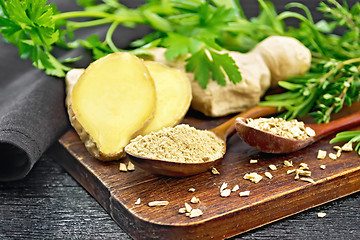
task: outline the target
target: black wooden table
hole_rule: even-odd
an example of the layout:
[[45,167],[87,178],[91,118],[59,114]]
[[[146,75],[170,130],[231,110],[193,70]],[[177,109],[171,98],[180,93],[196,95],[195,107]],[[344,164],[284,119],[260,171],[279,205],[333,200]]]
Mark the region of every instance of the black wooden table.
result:
[[[131,239],[111,218],[99,204],[55,161],[62,161],[56,156],[60,155],[55,148],[51,148],[44,155],[25,179],[14,182],[0,183],[0,239]],[[351,195],[306,211],[237,236],[233,239],[267,239],[271,238],[294,239],[360,239],[360,192]],[[328,214],[323,218],[317,218],[317,212],[324,212]]]

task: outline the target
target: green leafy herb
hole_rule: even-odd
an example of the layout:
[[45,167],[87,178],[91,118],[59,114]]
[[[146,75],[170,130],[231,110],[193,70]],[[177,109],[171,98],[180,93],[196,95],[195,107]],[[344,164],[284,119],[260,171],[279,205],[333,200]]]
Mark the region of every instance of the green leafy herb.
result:
[[[129,50],[135,53],[143,53],[143,49],[150,46],[167,47],[166,56],[168,60],[184,55],[188,56],[188,69],[192,69],[191,63],[203,61],[195,72],[195,78],[200,82],[201,86],[205,88],[209,79],[204,79],[210,76],[220,84],[225,85],[227,79],[234,83],[241,81],[241,74],[229,55],[220,53],[223,48],[217,44],[222,29],[235,19],[237,13],[241,11],[240,6],[231,0],[225,1],[226,6],[219,1],[213,5],[206,1],[194,0],[181,1],[177,0],[152,0],[136,9],[130,9],[114,0],[106,0],[98,4],[92,0],[78,0],[77,3],[86,9],[79,11],[61,13],[56,10],[55,6],[46,4],[47,0],[12,0],[6,1],[0,0],[0,5],[3,15],[0,20],[0,31],[5,39],[18,47],[21,57],[31,59],[36,67],[45,70],[47,74],[63,77],[70,68],[66,67],[50,53],[55,44],[59,46],[71,49],[81,46],[92,51],[95,60],[112,52],[125,51],[118,48],[111,38],[120,24],[128,27],[132,27],[138,24],[146,24],[153,28],[154,32],[133,44],[132,46],[137,45],[138,49]],[[83,39],[74,39],[74,32],[78,29],[102,25],[111,23],[103,42],[96,35]],[[75,21],[70,19],[89,17],[94,19],[87,21]],[[211,54],[203,54],[205,50]],[[205,74],[204,71],[211,73]]]
[[[241,80],[241,75],[233,59],[227,54],[223,54],[219,52],[223,49],[217,42],[221,35],[221,29],[227,26],[229,22],[235,20],[236,14],[235,10],[221,5],[215,7],[206,2],[199,4],[194,4],[193,6],[185,5],[180,1],[169,1],[174,4],[173,6],[176,11],[170,16],[163,17],[161,22],[167,25],[165,31],[163,25],[160,28],[152,23],[154,29],[163,33],[159,35],[160,42],[157,45],[167,48],[165,55],[168,61],[180,56],[188,54],[186,69],[194,72],[194,77],[199,83],[201,87],[206,88],[210,77],[222,86],[226,85],[226,79],[228,78],[230,82],[236,83]],[[158,17],[156,23],[161,19]],[[196,1],[188,1],[187,3],[192,2]]]
[[54,8],[50,5],[45,5],[46,1],[47,0],[29,1],[7,0],[9,1],[0,0],[3,15],[0,18],[0,30],[4,39],[18,47],[20,56],[22,58],[30,58],[35,66],[40,69],[45,69],[47,74],[61,77],[64,76],[66,71],[70,70],[70,68],[64,65],[51,54],[51,51],[54,43],[58,41],[59,37],[59,31],[56,27],[53,20]]
[[[324,2],[320,3],[319,11],[322,11],[329,20],[329,22],[322,21],[314,23],[309,10],[303,4],[290,4],[289,7],[294,7],[302,9],[305,13],[305,16],[298,13],[286,11],[278,15],[277,19],[284,19],[290,17],[294,17],[299,19],[301,23],[299,28],[291,28],[286,34],[297,38],[309,48],[312,52],[312,62],[310,72],[300,77],[294,77],[278,84],[288,91],[281,94],[269,96],[260,105],[276,106],[285,108],[287,110],[283,116],[289,118],[293,118],[304,115],[308,113],[314,117],[317,122],[329,122],[331,118],[331,114],[340,111],[344,105],[350,105],[355,101],[360,101],[360,80],[359,76],[360,68],[360,54],[359,35],[360,23],[359,19],[360,7],[360,3],[356,3],[350,10],[346,4],[341,5],[334,0],[328,0],[328,5]],[[344,32],[341,36],[333,33],[337,27],[342,27]]]

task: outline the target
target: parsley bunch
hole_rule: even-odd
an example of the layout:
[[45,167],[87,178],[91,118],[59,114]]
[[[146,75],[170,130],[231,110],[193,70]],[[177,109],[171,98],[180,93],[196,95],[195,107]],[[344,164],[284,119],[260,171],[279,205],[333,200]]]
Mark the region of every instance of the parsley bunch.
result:
[[[230,22],[235,20],[241,10],[236,2],[231,0],[225,1],[213,1],[212,5],[208,1],[196,0],[152,0],[135,9],[130,9],[114,0],[104,0],[99,5],[93,0],[78,0],[78,4],[84,7],[83,11],[66,12],[62,13],[58,12],[55,5],[47,5],[47,0],[0,0],[0,32],[5,40],[17,46],[21,57],[31,59],[36,67],[45,70],[47,74],[62,77],[69,69],[63,62],[57,59],[50,53],[55,45],[71,49],[81,46],[92,51],[94,60],[113,52],[125,51],[116,46],[112,39],[114,33],[119,25],[131,27],[141,24],[148,25],[153,29],[153,33],[131,44],[135,49],[129,50],[136,54],[146,53],[146,47],[167,47],[166,58],[170,60],[182,55],[188,54],[186,69],[194,72],[194,77],[202,87],[206,88],[209,78],[216,80],[221,85],[226,85],[226,79],[234,83],[241,81],[241,75],[233,59],[228,55],[220,52],[224,49],[218,43],[222,29]],[[74,39],[74,33],[77,29],[97,26],[111,24],[103,41],[95,35],[91,36],[86,39]],[[67,20],[86,17],[92,20],[82,21]],[[66,59],[66,62],[77,61],[75,59]]]

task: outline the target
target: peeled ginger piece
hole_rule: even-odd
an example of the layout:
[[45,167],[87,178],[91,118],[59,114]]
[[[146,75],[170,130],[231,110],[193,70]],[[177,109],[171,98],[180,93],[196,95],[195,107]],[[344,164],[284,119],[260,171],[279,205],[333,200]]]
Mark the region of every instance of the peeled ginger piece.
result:
[[103,161],[107,161],[119,159],[125,155],[124,148],[132,138],[139,134],[144,129],[151,119],[156,103],[156,92],[154,82],[148,70],[142,61],[135,56],[129,53],[112,53],[90,64],[75,84],[71,92],[71,100],[67,102],[70,121],[84,143],[88,151],[95,157]]
[[158,131],[165,127],[171,127],[176,125],[181,122],[190,107],[192,96],[191,85],[189,80],[184,72],[174,68],[169,67],[161,63],[150,61],[144,61],[145,65],[148,69],[155,83],[157,98],[156,105],[153,118],[141,134],[145,135],[153,131]]

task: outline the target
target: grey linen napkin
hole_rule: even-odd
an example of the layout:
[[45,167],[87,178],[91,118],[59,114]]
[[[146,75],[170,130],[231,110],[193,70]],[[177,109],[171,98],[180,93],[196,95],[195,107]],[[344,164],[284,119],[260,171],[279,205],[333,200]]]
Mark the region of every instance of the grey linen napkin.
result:
[[29,61],[21,60],[18,55],[17,50],[18,49],[1,41],[0,46],[0,181],[9,181],[24,178],[42,154],[68,127],[68,123],[64,103],[64,80],[48,76],[43,72],[34,68]]

